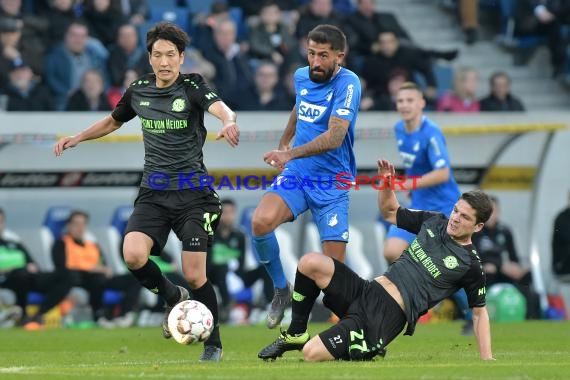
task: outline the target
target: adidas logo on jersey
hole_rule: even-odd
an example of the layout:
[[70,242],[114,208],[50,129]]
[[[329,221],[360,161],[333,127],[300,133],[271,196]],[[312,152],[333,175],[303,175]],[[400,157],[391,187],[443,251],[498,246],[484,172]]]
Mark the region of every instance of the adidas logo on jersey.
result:
[[301,101],[299,105],[298,114],[298,119],[308,122],[314,122],[322,116],[325,112],[327,107],[315,105],[304,101]]

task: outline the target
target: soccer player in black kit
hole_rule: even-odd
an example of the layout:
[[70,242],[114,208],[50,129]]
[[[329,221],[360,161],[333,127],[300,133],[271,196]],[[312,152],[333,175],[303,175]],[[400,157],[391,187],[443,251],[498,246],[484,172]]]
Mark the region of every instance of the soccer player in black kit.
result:
[[[461,195],[448,219],[441,213],[401,208],[390,185],[378,193],[379,209],[386,220],[417,235],[414,241],[383,275],[369,281],[362,279],[342,263],[317,253],[309,253],[302,257],[298,265],[292,299],[292,321],[287,331],[283,331],[273,343],[262,349],[258,356],[263,359],[274,359],[291,350],[301,350],[306,361],[349,360],[371,360],[377,355],[384,355],[386,346],[397,337],[407,324],[405,335],[412,335],[417,321],[429,309],[461,288],[465,288],[473,314],[474,330],[481,360],[492,360],[490,328],[489,318],[485,304],[485,279],[480,260],[471,241],[472,234],[480,230],[492,212],[492,203],[486,194],[478,190],[470,191]],[[341,318],[339,322],[311,339],[306,331],[310,311],[321,289],[324,293],[323,303]],[[390,180],[395,173],[393,164],[386,160],[378,160],[378,174]]]
[[99,138],[116,130],[124,123],[137,116],[141,119],[145,152],[144,174],[134,206],[134,211],[128,222],[123,248],[123,256],[128,268],[144,287],[163,297],[167,305],[163,327],[164,338],[171,338],[166,318],[174,305],[189,298],[188,291],[171,283],[161,272],[158,266],[148,256],[161,254],[171,228],[183,243],[182,262],[183,274],[189,284],[194,299],[203,303],[213,312],[215,328],[209,339],[205,342],[200,361],[219,361],[223,355],[218,323],[218,309],[216,295],[213,287],[206,277],[206,252],[221,214],[221,204],[214,190],[201,184],[199,179],[207,174],[202,150],[207,134],[204,124],[204,111],[208,112],[221,120],[223,125],[216,138],[224,138],[233,148],[239,143],[239,129],[236,123],[236,115],[203,80],[199,74],[180,74],[180,67],[184,59],[184,51],[189,42],[189,37],[182,29],[172,23],[159,23],[148,31],[146,44],[153,73],[145,75],[131,84],[112,113],[75,136],[64,137],[55,144],[54,151],[56,156],[84,141]]

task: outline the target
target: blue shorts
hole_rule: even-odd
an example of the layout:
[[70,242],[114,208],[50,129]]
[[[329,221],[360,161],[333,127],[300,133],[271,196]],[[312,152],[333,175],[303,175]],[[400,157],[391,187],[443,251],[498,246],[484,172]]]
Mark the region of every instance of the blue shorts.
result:
[[310,181],[307,176],[298,175],[290,171],[277,176],[268,191],[279,195],[284,201],[292,212],[294,221],[301,214],[307,210],[310,210],[312,214],[320,235],[321,241],[339,241],[348,242],[349,235],[348,228],[348,222],[349,200],[348,190],[343,190],[336,187],[337,182],[333,178],[331,182],[321,181]]

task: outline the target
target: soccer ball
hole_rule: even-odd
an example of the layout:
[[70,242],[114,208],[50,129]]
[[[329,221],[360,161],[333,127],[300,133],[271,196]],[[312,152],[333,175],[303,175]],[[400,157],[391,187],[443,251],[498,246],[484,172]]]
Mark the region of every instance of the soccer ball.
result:
[[204,341],[208,339],[213,329],[214,325],[213,316],[210,310],[203,303],[193,300],[186,300],[175,305],[168,316],[168,326],[172,336],[177,343],[184,344],[190,344]]

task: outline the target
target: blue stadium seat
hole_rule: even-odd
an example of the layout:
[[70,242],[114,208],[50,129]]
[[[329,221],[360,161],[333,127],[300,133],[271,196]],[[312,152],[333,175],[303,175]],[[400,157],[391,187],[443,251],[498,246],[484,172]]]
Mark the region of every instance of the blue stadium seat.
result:
[[151,7],[150,12],[150,17],[149,22],[153,24],[164,21],[172,22],[180,26],[184,31],[188,31],[189,27],[189,22],[188,17],[189,13],[188,9],[184,8],[165,6],[161,4],[160,6],[155,6]]
[[[453,80],[453,68],[449,66],[437,64],[433,64],[433,72],[437,85],[437,96],[438,98],[444,94],[452,88]],[[426,82],[424,77],[418,73],[414,73],[414,81],[424,90],[426,86]]]
[[227,5],[227,1],[213,0],[187,0],[187,7],[190,12],[195,13],[204,13],[209,14],[211,10],[211,7],[214,2],[219,2],[226,3]]
[[40,236],[43,254],[42,257],[42,263],[38,263],[42,269],[50,270],[52,265],[51,260],[51,249],[55,240],[60,237],[67,221],[72,210],[70,206],[53,206],[48,209],[42,226],[40,230]]
[[111,219],[110,225],[107,228],[107,237],[109,244],[109,249],[103,252],[105,255],[105,260],[112,269],[114,273],[119,274],[126,273],[126,269],[121,259],[122,256],[121,251],[121,244],[128,220],[133,211],[133,206],[129,205],[124,205],[116,208]]

